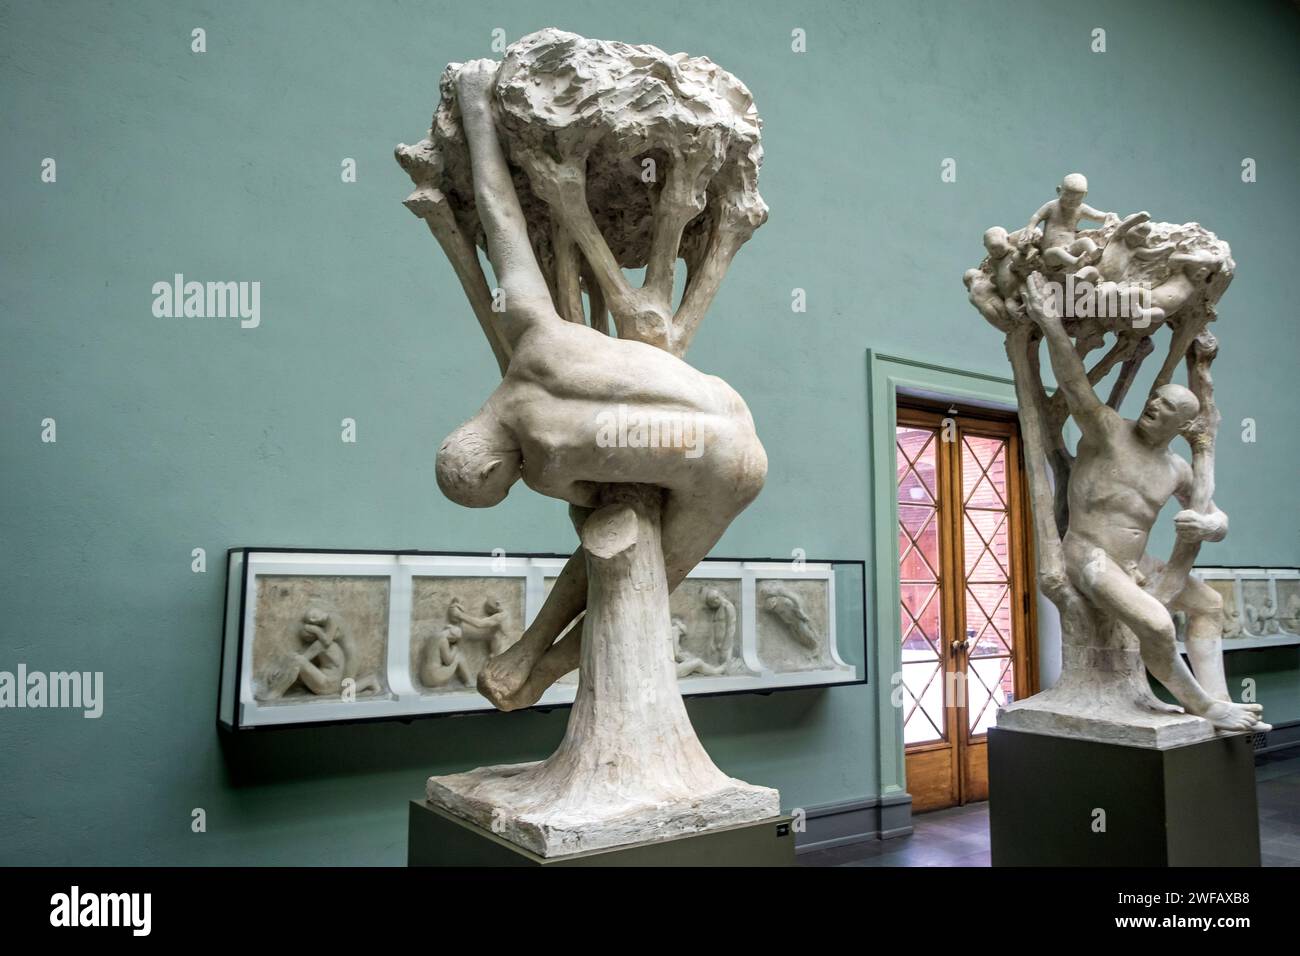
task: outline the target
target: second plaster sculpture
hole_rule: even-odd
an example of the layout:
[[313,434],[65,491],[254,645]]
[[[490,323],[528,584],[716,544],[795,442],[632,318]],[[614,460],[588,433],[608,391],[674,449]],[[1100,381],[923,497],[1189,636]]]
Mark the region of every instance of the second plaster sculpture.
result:
[[[1259,705],[1231,701],[1222,660],[1223,601],[1219,593],[1189,573],[1203,541],[1219,541],[1227,534],[1227,517],[1213,504],[1215,440],[1219,419],[1209,370],[1219,345],[1207,327],[1235,269],[1228,245],[1198,224],[1152,223],[1145,211],[1123,218],[1086,205],[1087,181],[1071,173],[1022,230],[989,229],[983,238],[988,257],[963,277],[972,303],[1004,336],[1017,394],[1032,505],[1040,588],[1061,612],[1062,673],[1056,686],[1000,710],[997,726],[1159,747],[1201,740],[1217,731],[1264,729]],[[1123,419],[1118,411],[1145,358],[1155,352],[1152,336],[1167,327],[1169,348],[1137,420]],[[1162,508],[1172,496],[1183,506],[1174,519],[1176,543],[1167,562],[1147,554],[1148,537]],[[1044,343],[1059,389],[1050,396],[1041,382],[1040,355]],[[1185,615],[1189,668],[1176,648],[1173,612]],[[1147,683],[1148,670],[1182,706],[1160,702]],[[1063,427],[1072,416],[1082,435],[1074,454],[1066,444]],[[1169,447],[1181,435],[1191,448],[1191,464]],[[1093,391],[1112,371],[1117,374],[1105,401]],[[1186,364],[1187,386],[1172,382],[1178,365]],[[1108,350],[1089,368],[1088,355],[1105,346]],[[1102,223],[1097,229],[1079,229],[1084,219]]]
[[[733,388],[681,360],[734,255],[768,214],[757,188],[760,122],[749,92],[736,78],[707,60],[547,29],[509,46],[501,63],[485,60],[448,66],[429,138],[396,154],[417,187],[405,203],[431,230],[456,271],[501,370],[502,380],[480,411],[447,438],[437,455],[437,482],[449,499],[468,507],[489,507],[501,501],[516,481],[567,504],[581,543],[518,643],[489,660],[478,675],[479,690],[503,711],[528,706],[561,676],[579,667],[579,686],[564,739],[552,757],[535,764],[490,767],[429,780],[428,799],[540,854],[555,855],[766,818],[780,811],[777,791],[729,778],[712,763],[695,734],[678,691],[669,595],[762,488],[768,462],[746,405]],[[691,445],[601,441],[611,415],[658,422],[661,436],[691,431]],[[673,308],[677,259],[686,261],[685,292]],[[489,288],[475,246],[485,247],[497,281]],[[644,283],[633,287],[622,269],[642,267]]]

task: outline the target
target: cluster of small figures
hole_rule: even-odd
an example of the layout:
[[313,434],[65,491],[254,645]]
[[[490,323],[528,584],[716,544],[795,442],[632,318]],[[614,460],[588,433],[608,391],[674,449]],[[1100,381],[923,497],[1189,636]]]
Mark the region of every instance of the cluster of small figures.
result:
[[491,596],[485,600],[481,617],[466,612],[460,597],[452,597],[448,605],[445,624],[427,640],[422,655],[419,672],[420,680],[425,687],[434,688],[446,686],[455,680],[467,687],[474,687],[477,680],[478,667],[462,652],[460,644],[467,639],[481,641],[486,644],[488,658],[497,656],[509,647],[518,637],[501,602]]
[[1242,637],[1246,635],[1261,636],[1279,635],[1283,633],[1300,634],[1300,595],[1292,594],[1287,601],[1285,614],[1280,615],[1273,598],[1266,598],[1262,607],[1246,604],[1244,622],[1240,611],[1225,605],[1223,637],[1228,638]]
[[[715,676],[727,673],[732,662],[736,660],[733,647],[737,616],[734,604],[717,588],[706,588],[702,595],[707,614],[707,637],[703,651],[717,663],[712,663],[690,650],[689,628],[680,616],[672,616],[673,652],[679,678],[696,675]],[[797,593],[779,584],[771,583],[766,586],[760,602],[762,609],[779,619],[791,640],[810,653],[817,653],[821,646],[817,631]]]
[[[1135,213],[1121,219],[1117,214],[1099,211],[1084,202],[1089,187],[1084,175],[1072,172],[1057,187],[1058,197],[1040,206],[1024,228],[1011,233],[998,225],[987,230],[982,238],[988,257],[982,267],[967,270],[963,277],[971,302],[992,325],[1004,331],[1028,317],[1021,288],[1034,271],[1071,289],[1063,315],[1070,317],[1129,319],[1137,329],[1158,325],[1184,307],[1198,290],[1211,283],[1225,260],[1206,249],[1192,249],[1191,234],[1157,237],[1147,211]],[[1153,287],[1134,278],[1137,267],[1145,274],[1167,273],[1167,277]],[[1082,219],[1103,223],[1099,230],[1079,230]]]

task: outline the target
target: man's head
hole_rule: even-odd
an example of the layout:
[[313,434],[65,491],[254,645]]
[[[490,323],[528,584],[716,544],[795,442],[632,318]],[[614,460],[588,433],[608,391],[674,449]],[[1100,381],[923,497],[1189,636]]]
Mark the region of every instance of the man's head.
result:
[[703,595],[707,607],[711,609],[715,609],[719,607],[721,603],[722,597],[721,593],[715,588],[709,588],[704,591]]
[[489,596],[484,602],[483,608],[485,613],[489,615],[493,615],[499,613],[502,609],[502,603],[497,599]]
[[1151,445],[1166,445],[1187,425],[1196,417],[1200,410],[1199,401],[1191,391],[1180,385],[1169,383],[1155,390],[1150,396],[1135,424],[1139,435]]
[[983,235],[983,243],[989,256],[995,259],[1000,259],[1012,251],[1013,247],[1009,239],[1009,235],[1006,229],[999,226],[988,228]]
[[488,412],[483,411],[458,428],[445,439],[437,453],[436,468],[437,484],[447,498],[466,507],[491,507],[503,500],[514,483],[520,477],[521,455],[514,437]]
[[1084,175],[1077,173],[1071,173],[1064,177],[1057,191],[1062,205],[1069,208],[1074,208],[1081,204],[1088,191],[1088,184]]

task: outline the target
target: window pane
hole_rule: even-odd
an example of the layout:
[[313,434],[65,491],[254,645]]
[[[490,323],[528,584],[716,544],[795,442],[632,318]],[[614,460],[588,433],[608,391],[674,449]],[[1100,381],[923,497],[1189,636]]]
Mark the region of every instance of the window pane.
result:
[[962,527],[967,665],[964,687],[970,736],[982,734],[995,722],[997,708],[1013,700],[1014,679],[1011,607],[1010,548],[1006,463],[1008,442],[1003,438],[963,435],[961,456],[963,515]]
[[901,606],[900,611],[903,671],[905,744],[942,740],[944,724],[944,683],[942,661],[939,518],[937,506],[937,432],[932,429],[897,426],[896,433],[898,465],[899,556]]

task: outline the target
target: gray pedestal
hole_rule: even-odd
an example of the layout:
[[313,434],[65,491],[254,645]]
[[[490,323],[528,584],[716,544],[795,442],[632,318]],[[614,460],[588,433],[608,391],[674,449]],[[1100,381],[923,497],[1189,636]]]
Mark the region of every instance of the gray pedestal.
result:
[[421,801],[410,801],[408,837],[408,866],[574,867],[581,866],[795,866],[795,849],[790,816],[779,816],[752,823],[715,829],[668,840],[638,843],[558,857],[545,858],[516,845],[476,825]]
[[1257,866],[1261,864],[1252,736],[1237,734],[1161,750],[993,728],[989,733],[990,826],[992,863],[996,866]]

